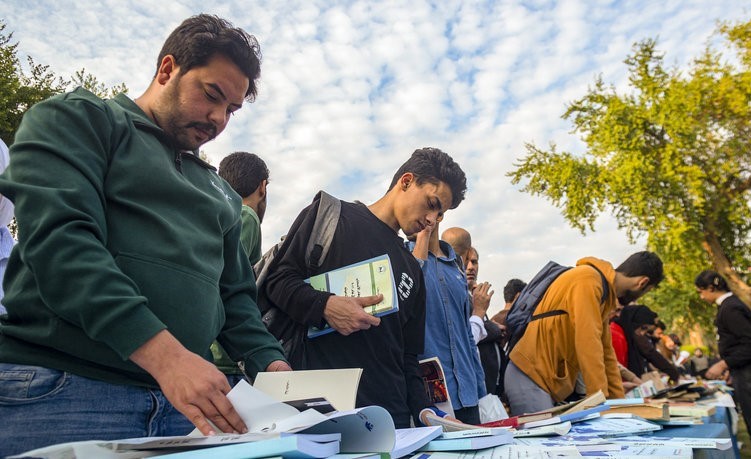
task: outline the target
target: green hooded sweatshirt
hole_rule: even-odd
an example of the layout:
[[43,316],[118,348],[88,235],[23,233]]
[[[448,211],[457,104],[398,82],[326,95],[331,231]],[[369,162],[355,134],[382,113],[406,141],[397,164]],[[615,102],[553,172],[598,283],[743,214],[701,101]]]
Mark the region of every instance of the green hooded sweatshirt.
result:
[[104,381],[155,387],[156,381],[128,358],[133,352],[158,332],[166,328],[189,350],[210,359],[209,345],[217,338],[233,360],[242,360],[251,376],[284,357],[278,342],[264,328],[255,302],[256,288],[251,268],[239,241],[241,199],[212,167],[190,152],[176,150],[165,133],[124,94],[105,102],[82,88],[37,104],[26,113],[12,146],[10,167],[0,178],[0,193],[14,201],[20,241],[11,254],[4,280],[8,315],[0,320],[0,361],[53,368]]

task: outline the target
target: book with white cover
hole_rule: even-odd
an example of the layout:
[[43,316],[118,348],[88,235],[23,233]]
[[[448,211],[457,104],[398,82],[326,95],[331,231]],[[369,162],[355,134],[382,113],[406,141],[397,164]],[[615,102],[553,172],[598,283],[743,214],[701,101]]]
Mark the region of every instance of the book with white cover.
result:
[[691,448],[683,447],[647,446],[621,446],[620,450],[593,452],[587,453],[587,457],[600,457],[604,458],[611,457],[615,457],[621,459],[641,459],[645,458],[656,459],[693,459],[693,451]]
[[339,440],[321,441],[323,437],[331,437],[331,435],[318,436],[314,435],[285,435],[277,438],[248,443],[239,443],[198,449],[159,456],[160,458],[177,459],[255,459],[273,456],[279,456],[298,459],[313,458],[324,458],[339,453]]
[[529,437],[558,436],[564,435],[568,433],[573,425],[569,421],[561,423],[526,429],[518,429],[513,432],[514,438]]
[[432,440],[440,436],[443,429],[439,426],[431,426],[429,427],[419,427],[400,429],[396,429],[396,439],[394,448],[390,453],[392,459],[397,459],[409,455],[423,446]]
[[600,412],[608,410],[610,407],[606,405],[603,404],[579,410],[572,412],[566,412],[558,414],[550,418],[537,421],[528,422],[523,425],[524,428],[530,428],[566,422],[575,422],[598,417]]
[[275,372],[261,372],[257,374],[253,386],[278,401],[287,401],[305,399],[316,397],[322,397],[329,401],[337,411],[351,410],[355,408],[357,391],[362,373],[362,369],[358,368],[350,369],[314,370]]
[[504,432],[493,435],[475,437],[455,438],[444,439],[440,438],[431,441],[421,448],[420,451],[458,451],[473,450],[491,448],[501,445],[513,443],[514,438],[510,430],[505,430]]
[[574,434],[570,432],[562,436],[545,437],[523,437],[514,439],[514,443],[518,445],[537,447],[549,447],[574,446],[580,451],[602,451],[607,450],[620,449],[620,446],[616,444],[610,439],[602,438],[596,435],[586,434]]
[[678,437],[633,436],[621,437],[613,439],[622,445],[641,446],[656,446],[679,447],[686,447],[704,449],[711,449],[726,450],[732,448],[732,440],[729,438],[700,438]]
[[[388,453],[395,447],[395,429],[390,413],[380,406],[371,406],[345,411],[339,411],[325,415],[312,409],[301,412],[286,403],[278,401],[250,385],[246,381],[241,381],[226,395],[250,432],[279,433],[299,433],[314,434],[341,433],[340,452],[345,453],[377,452]],[[195,430],[191,435],[201,436],[199,431]]]
[[270,435],[246,434],[208,437],[159,437],[137,438],[112,441],[83,441],[54,445],[23,453],[15,457],[32,457],[46,459],[92,458],[101,459],[134,459],[154,456],[185,459],[196,458],[231,458],[235,457],[249,459],[280,455],[289,456],[294,452],[298,458],[312,458],[327,457],[339,452],[340,434],[312,435]]
[[83,441],[64,443],[52,445],[25,452],[14,456],[8,456],[8,459],[19,459],[31,457],[42,459],[60,459],[83,458],[112,459],[137,459],[155,456],[164,453],[163,451],[150,453],[145,451],[116,451],[109,445],[104,442],[96,440]]
[[440,439],[446,439],[463,438],[485,436],[489,436],[503,434],[510,431],[513,432],[509,427],[496,427],[492,428],[482,427],[480,428],[443,432]]
[[611,437],[635,435],[657,431],[662,429],[661,426],[637,417],[629,418],[604,418],[600,418],[576,424],[571,429],[572,434],[585,435],[596,435],[602,437]]

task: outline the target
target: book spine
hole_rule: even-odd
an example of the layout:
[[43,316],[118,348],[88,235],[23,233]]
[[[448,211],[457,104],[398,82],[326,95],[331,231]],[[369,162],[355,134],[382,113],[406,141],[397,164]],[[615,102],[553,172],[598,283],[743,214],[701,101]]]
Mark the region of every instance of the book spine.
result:
[[450,432],[444,432],[441,436],[442,439],[452,439],[472,437],[487,436],[493,435],[493,431],[489,428],[485,429],[474,429],[462,430]]

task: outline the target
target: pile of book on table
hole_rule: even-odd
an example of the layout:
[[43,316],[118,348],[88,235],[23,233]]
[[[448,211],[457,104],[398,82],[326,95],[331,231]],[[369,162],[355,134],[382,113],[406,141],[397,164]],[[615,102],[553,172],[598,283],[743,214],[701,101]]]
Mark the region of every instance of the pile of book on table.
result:
[[580,401],[541,412],[516,416],[479,426],[465,424],[437,417],[430,418],[431,426],[397,430],[387,410],[377,406],[354,408],[361,369],[290,372],[260,373],[253,387],[242,381],[227,396],[249,429],[247,434],[224,434],[206,437],[195,432],[187,436],[125,439],[113,441],[90,441],[61,444],[25,453],[17,457],[63,458],[130,459],[150,457],[181,459],[203,458],[248,459],[269,457],[302,458],[344,457],[348,459],[377,457],[381,459],[413,456],[418,457],[477,459],[493,458],[570,456],[637,457],[691,457],[693,448],[727,449],[732,445],[730,439],[704,439],[651,437],[646,435],[663,427],[646,419],[672,419],[669,404],[638,400],[605,401],[601,391]]
[[133,459],[151,457],[178,459],[208,458],[231,459],[247,459],[271,457],[300,458],[321,458],[344,454],[350,458],[376,457],[381,458],[409,456],[421,448],[427,451],[455,451],[493,447],[513,441],[509,428],[485,429],[481,432],[445,433],[441,426],[395,429],[391,416],[384,408],[377,406],[354,408],[361,369],[260,373],[253,386],[242,381],[229,392],[228,398],[249,429],[249,433],[203,436],[195,431],[188,436],[136,438],[107,441],[95,440],[62,444],[26,452],[15,457],[33,457],[55,459],[91,458],[102,459]]
[[514,438],[514,442],[476,451],[465,451],[461,454],[449,453],[435,453],[423,447],[423,457],[433,456],[437,459],[459,458],[464,459],[571,456],[576,458],[582,455],[597,457],[652,457],[693,458],[693,449],[728,449],[733,446],[730,438],[717,439],[651,436],[671,421],[681,425],[678,421],[695,418],[675,415],[686,413],[705,415],[714,408],[698,405],[682,406],[673,413],[673,408],[679,406],[660,399],[630,399],[608,400],[599,392],[580,401],[539,412],[515,416],[478,426],[474,426],[438,419],[430,420],[449,430],[466,431],[469,436],[473,431],[482,432],[476,428],[507,428]]

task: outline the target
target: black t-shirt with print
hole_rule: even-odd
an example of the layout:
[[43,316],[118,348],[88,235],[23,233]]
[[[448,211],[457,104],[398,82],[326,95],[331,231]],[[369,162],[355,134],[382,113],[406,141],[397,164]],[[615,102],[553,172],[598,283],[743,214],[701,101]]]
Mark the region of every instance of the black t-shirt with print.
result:
[[335,332],[308,340],[306,344],[307,369],[363,368],[357,398],[357,406],[379,405],[387,409],[391,414],[397,427],[408,427],[410,414],[416,415],[429,404],[417,369],[417,355],[423,351],[425,319],[425,296],[422,272],[415,258],[404,246],[404,242],[391,228],[378,218],[364,204],[342,202],[341,214],[329,253],[318,270],[310,273],[305,262],[305,254],[318,206],[317,201],[301,212],[286,237],[272,265],[265,285],[266,293],[271,301],[296,321],[308,325],[320,325],[325,304],[330,294],[313,290],[304,280],[311,276],[385,254],[390,258],[399,296],[399,311],[382,317],[380,325],[345,336]]

